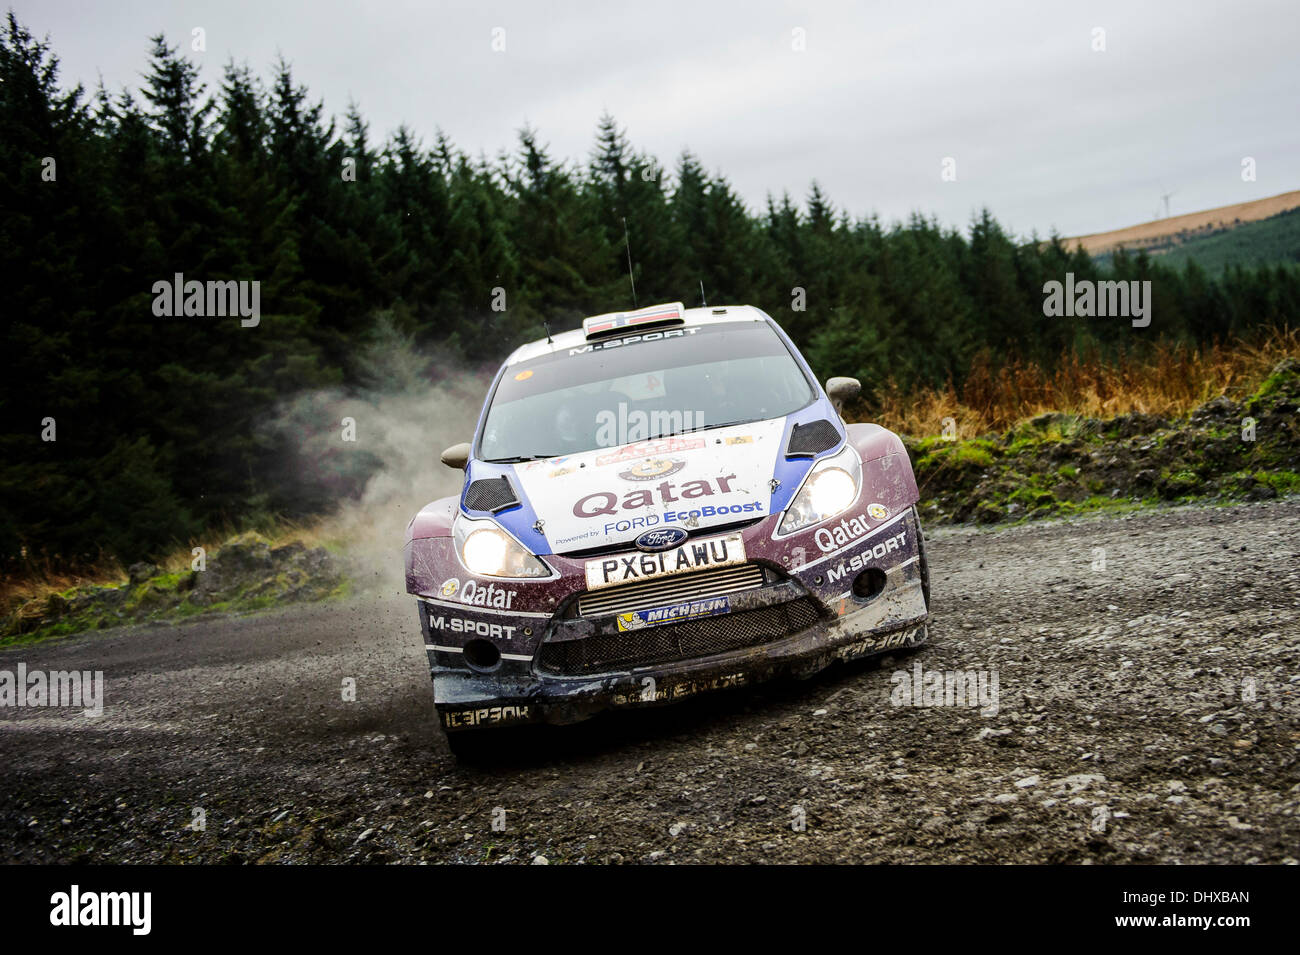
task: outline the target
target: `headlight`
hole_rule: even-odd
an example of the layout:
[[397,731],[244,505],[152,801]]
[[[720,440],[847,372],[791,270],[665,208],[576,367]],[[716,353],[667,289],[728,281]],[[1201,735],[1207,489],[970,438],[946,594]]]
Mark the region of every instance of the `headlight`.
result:
[[786,511],[777,535],[787,535],[836,516],[851,506],[858,497],[861,481],[861,462],[856,450],[849,444],[839,452],[822,460],[813,466],[799,492]]
[[551,576],[550,568],[492,521],[467,519],[459,515],[452,529],[456,547],[462,563],[471,573],[482,576],[514,578],[537,578]]

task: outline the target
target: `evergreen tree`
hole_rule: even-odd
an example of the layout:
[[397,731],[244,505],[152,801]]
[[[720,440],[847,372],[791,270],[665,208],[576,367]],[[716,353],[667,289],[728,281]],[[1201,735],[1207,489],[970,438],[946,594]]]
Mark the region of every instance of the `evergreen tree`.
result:
[[[1019,359],[1049,367],[1069,350],[1111,356],[1168,342],[1202,344],[1293,321],[1300,310],[1300,266],[1228,269],[1219,275],[1120,252],[1101,262],[1058,238],[1016,240],[984,209],[962,233],[919,215],[885,226],[875,216],[853,221],[814,180],[801,207],[785,193],[751,212],[721,173],[709,174],[695,155],[683,151],[670,176],[656,158],[636,150],[612,116],[600,117],[591,156],[581,168],[553,159],[535,130],[524,128],[513,151],[493,161],[469,158],[439,132],[427,149],[406,126],[375,140],[359,105],[349,103],[339,126],[280,59],[265,86],[248,66],[228,63],[215,93],[204,89],[197,67],[160,35],[152,38],[139,90],[62,89],[53,50],[9,14],[0,30],[0,275],[7,289],[3,344],[11,358],[0,384],[0,412],[11,425],[0,438],[0,567],[51,557],[68,565],[110,553],[126,561],[158,553],[207,527],[321,512],[362,487],[374,462],[358,454],[332,485],[291,466],[293,433],[267,425],[314,388],[372,388],[379,373],[360,345],[411,341],[439,354],[492,363],[523,340],[577,326],[582,316],[629,307],[628,244],[638,304],[697,302],[757,304],[771,314],[805,352],[820,377],[858,375],[868,392],[954,382]],[[1135,330],[1123,319],[1049,318],[1043,314],[1044,285],[1069,273],[1078,280],[1150,281],[1155,300],[1152,325]],[[178,273],[188,279],[258,281],[262,312],[256,329],[231,319],[154,315],[152,286]],[[56,421],[57,441],[40,440],[46,420]]]

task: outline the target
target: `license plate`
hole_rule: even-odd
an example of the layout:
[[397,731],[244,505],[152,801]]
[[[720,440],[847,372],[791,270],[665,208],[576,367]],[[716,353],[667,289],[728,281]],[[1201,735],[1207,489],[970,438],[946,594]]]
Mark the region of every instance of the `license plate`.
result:
[[689,571],[743,563],[746,559],[742,535],[737,532],[716,537],[690,540],[676,548],[656,553],[637,553],[607,557],[587,561],[585,567],[588,590],[594,590],[619,584],[658,578]]

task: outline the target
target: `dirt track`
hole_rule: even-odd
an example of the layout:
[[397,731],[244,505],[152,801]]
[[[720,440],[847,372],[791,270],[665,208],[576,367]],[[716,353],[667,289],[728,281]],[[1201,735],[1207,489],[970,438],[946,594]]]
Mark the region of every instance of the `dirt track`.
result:
[[[404,596],[75,638],[0,654],[0,669],[101,669],[107,678],[106,713],[96,720],[68,710],[0,709],[0,840],[6,861],[433,861],[668,862],[1283,862],[1300,857],[1300,499],[1219,509],[1193,508],[987,531],[959,530],[931,534],[934,598],[932,645],[911,658],[831,672],[812,682],[783,684],[532,735],[518,754],[486,767],[461,767],[449,755],[431,714],[432,697],[413,608]],[[1000,696],[996,717],[967,708],[890,706],[891,675],[919,664],[926,670],[997,670]],[[342,702],[342,680],[356,679],[358,702]],[[190,829],[196,807],[205,811],[206,829]]]

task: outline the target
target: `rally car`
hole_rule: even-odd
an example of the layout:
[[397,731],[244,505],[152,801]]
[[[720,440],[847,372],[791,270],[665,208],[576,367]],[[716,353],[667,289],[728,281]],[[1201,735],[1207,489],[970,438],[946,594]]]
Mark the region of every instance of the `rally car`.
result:
[[652,706],[784,675],[808,676],[831,663],[917,647],[927,638],[929,586],[913,470],[900,437],[874,424],[844,424],[838,407],[861,389],[854,378],[832,378],[824,391],[788,337],[771,317],[753,306],[687,308],[674,303],[587,318],[582,327],[519,347],[495,376],[471,441],[443,451],[442,463],[466,471],[462,492],[425,506],[408,524],[405,554],[407,591],[416,597],[439,717],[454,752],[465,753],[486,730],[531,722],[573,723],[606,708]]

